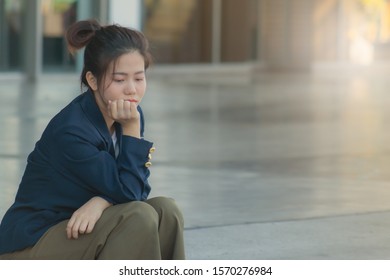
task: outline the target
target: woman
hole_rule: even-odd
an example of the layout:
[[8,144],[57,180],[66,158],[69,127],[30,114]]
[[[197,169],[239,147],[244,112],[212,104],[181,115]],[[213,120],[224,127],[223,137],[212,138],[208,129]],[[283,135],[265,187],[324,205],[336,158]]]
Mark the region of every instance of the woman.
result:
[[103,26],[93,20],[75,22],[67,31],[66,37],[71,53],[84,47],[84,66],[81,76],[82,83],[88,90],[76,98],[51,120],[28,158],[28,162],[13,205],[7,211],[0,226],[0,259],[184,259],[183,216],[172,199],[163,197],[148,199],[151,188],[148,182],[151,155],[154,150],[153,144],[143,139],[144,120],[140,104],[146,89],[146,72],[151,60],[146,39],[141,32],[115,25]]

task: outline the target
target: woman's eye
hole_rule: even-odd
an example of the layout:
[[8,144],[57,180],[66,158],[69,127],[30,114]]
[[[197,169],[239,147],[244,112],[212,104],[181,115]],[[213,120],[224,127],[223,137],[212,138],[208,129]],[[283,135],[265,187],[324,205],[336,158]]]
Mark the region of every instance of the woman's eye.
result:
[[122,79],[115,79],[114,81],[120,83],[125,81]]

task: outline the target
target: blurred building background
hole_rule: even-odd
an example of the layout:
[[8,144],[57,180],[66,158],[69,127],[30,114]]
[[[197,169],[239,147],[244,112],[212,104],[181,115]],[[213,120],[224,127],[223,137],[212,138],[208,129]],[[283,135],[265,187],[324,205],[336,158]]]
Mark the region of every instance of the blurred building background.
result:
[[22,73],[36,80],[42,73],[63,72],[79,72],[81,60],[70,57],[67,52],[63,36],[66,29],[71,23],[79,19],[96,18],[103,23],[117,23],[142,30],[150,40],[157,65],[195,64],[208,65],[240,64],[250,68],[275,70],[298,69],[309,70],[315,67],[345,65],[366,65],[374,63],[387,63],[390,58],[390,2],[386,0],[202,0],[52,0],[0,0],[0,75],[7,73]]

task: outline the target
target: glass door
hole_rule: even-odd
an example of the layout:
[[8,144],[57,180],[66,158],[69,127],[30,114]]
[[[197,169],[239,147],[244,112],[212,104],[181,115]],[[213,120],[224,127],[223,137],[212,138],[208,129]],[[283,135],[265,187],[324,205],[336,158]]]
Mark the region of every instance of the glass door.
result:
[[24,12],[24,0],[0,0],[0,71],[18,71],[22,70],[23,64],[22,45],[22,39]]
[[206,0],[144,0],[144,12],[143,31],[150,41],[152,53],[157,63],[180,63],[203,62],[211,62],[211,46],[212,42],[211,37],[212,24],[211,20],[212,14],[212,1]]
[[65,32],[70,25],[76,21],[77,17],[77,0],[42,0],[42,4],[43,26],[42,30],[43,34],[43,72],[54,71],[75,71],[75,59],[69,55],[64,37]]
[[214,0],[144,0],[144,12],[143,31],[150,41],[153,53],[157,63],[194,63],[229,62],[243,62],[256,60],[257,56],[258,12],[258,0]]
[[242,0],[238,1],[234,0],[223,0],[222,3],[221,19],[222,17],[221,32],[221,62],[240,62],[253,61],[257,59],[258,9],[258,0]]

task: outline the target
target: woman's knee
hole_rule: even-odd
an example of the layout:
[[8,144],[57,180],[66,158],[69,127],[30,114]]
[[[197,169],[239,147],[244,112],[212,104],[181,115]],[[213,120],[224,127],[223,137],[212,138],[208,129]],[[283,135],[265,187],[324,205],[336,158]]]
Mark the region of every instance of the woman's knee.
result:
[[162,216],[176,218],[182,225],[184,222],[183,214],[177,205],[174,199],[167,197],[156,197],[146,201],[146,203],[152,206],[159,215],[161,219]]
[[159,222],[159,218],[158,214],[154,208],[145,202],[137,201],[126,203],[122,205],[121,214],[122,218],[128,223],[130,227],[134,227],[141,228],[147,231],[148,229],[152,230],[156,230]]

